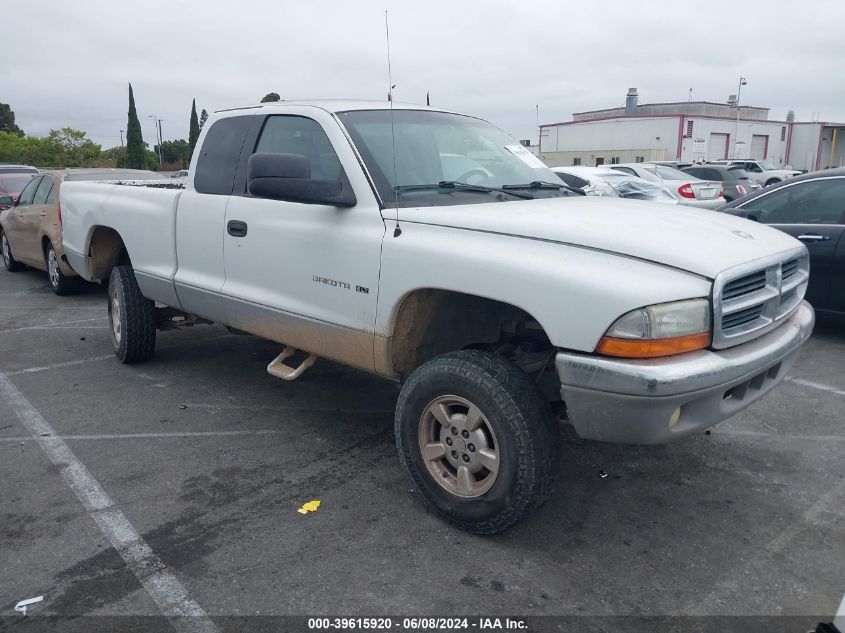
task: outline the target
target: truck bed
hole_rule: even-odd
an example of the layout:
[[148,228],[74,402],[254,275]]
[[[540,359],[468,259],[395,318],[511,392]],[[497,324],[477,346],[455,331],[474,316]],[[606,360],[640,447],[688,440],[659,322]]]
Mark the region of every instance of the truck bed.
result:
[[93,234],[100,228],[113,229],[122,237],[128,252],[132,253],[132,263],[134,270],[163,279],[172,280],[176,270],[175,224],[177,204],[184,190],[183,184],[163,181],[122,181],[66,182],[60,192],[64,249],[70,263],[83,278],[93,280],[88,264],[89,248]]

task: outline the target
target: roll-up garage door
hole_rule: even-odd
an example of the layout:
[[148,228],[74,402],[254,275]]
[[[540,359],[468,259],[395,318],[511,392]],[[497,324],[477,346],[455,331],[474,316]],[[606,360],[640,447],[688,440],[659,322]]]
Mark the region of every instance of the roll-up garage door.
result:
[[768,142],[768,135],[752,135],[751,152],[751,158],[757,160],[764,160],[766,157]]
[[724,133],[710,133],[707,155],[707,160],[718,160],[725,159],[727,156],[728,134]]

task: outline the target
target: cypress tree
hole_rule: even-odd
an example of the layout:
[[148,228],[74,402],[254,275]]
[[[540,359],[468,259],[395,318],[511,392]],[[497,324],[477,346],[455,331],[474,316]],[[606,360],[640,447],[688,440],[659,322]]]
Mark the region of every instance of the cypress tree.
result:
[[137,115],[132,86],[130,82],[129,87],[129,102],[128,119],[126,131],[126,139],[127,167],[135,169],[146,169],[146,162],[145,149],[139,120]]
[[189,127],[189,160],[192,155],[200,132],[200,128],[194,99],[192,102],[192,106]]

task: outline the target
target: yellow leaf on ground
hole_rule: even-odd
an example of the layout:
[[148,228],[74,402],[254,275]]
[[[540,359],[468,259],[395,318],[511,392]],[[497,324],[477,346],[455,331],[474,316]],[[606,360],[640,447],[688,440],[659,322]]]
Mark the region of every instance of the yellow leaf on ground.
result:
[[319,507],[321,503],[319,500],[312,500],[302,505],[297,511],[299,513],[304,515],[310,512],[315,512]]

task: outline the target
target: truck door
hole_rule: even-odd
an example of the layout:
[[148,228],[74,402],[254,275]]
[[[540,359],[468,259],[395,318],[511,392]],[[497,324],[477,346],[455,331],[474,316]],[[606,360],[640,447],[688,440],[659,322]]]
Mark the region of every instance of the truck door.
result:
[[381,244],[385,229],[377,201],[337,120],[319,108],[288,108],[285,113],[261,117],[261,130],[255,144],[243,153],[238,172],[245,173],[248,156],[255,152],[295,154],[309,159],[311,179],[349,180],[358,204],[347,208],[257,198],[247,194],[245,177],[242,189],[234,193],[226,209],[226,230],[223,236],[225,267],[224,293],[227,322],[234,327],[323,356],[373,370],[373,338],[378,286]]
[[188,177],[186,188],[178,202],[176,217],[176,250],[178,265],[174,277],[174,285],[179,304],[183,310],[217,321],[226,322],[221,296],[225,273],[223,251],[225,212],[234,186],[237,167],[241,152],[252,128],[259,123],[257,116],[233,116],[219,119],[212,124],[197,145],[198,155],[193,162],[194,167]]

